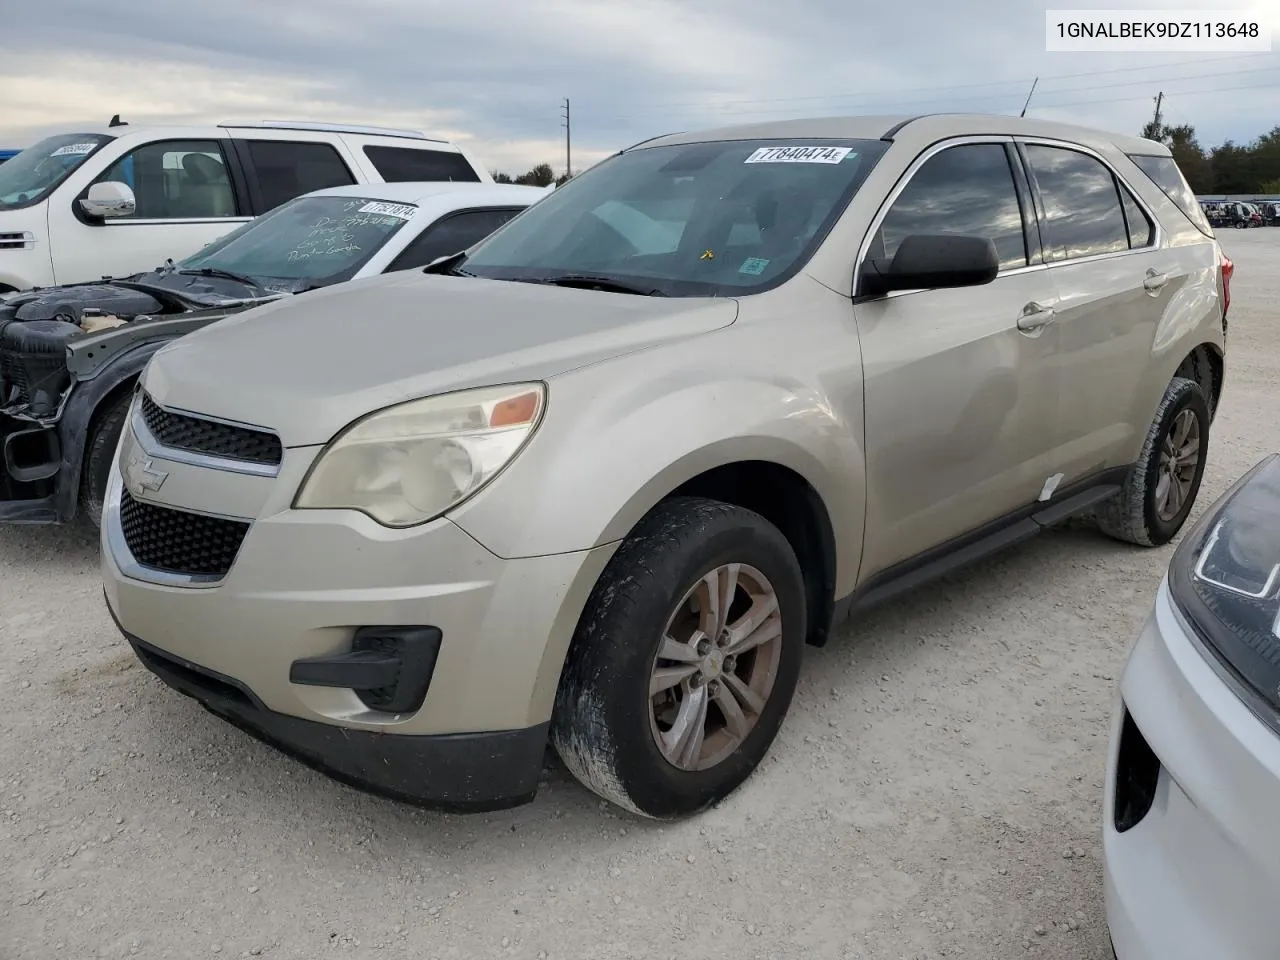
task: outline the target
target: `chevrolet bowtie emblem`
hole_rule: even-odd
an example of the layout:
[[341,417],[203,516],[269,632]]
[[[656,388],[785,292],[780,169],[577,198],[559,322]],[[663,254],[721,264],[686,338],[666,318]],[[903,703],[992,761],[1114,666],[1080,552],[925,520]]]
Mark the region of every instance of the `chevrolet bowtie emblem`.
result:
[[153,493],[158,492],[168,476],[168,473],[154,468],[153,461],[133,457],[126,467],[126,477],[129,487],[137,493],[149,492]]

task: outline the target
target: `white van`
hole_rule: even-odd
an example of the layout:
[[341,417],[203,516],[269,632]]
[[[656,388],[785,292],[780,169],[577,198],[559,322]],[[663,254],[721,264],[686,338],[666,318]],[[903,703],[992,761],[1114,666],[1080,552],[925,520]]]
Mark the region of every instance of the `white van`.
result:
[[0,166],[0,292],[79,282],[140,272],[169,257],[186,257],[248,220],[302,194],[323,188],[362,183],[417,181],[493,182],[490,174],[458,146],[411,131],[286,121],[271,121],[186,127],[133,127],[116,119],[100,131],[60,134],[38,142]]

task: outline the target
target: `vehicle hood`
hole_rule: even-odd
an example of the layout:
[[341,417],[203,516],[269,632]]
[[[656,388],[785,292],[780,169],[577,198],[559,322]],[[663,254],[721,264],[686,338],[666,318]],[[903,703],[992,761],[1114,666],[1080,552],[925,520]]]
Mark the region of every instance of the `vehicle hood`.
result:
[[357,417],[398,402],[468,387],[549,378],[583,365],[729,325],[738,316],[735,299],[669,299],[522,283],[422,274],[417,271],[354,281],[263,306],[212,324],[161,349],[148,365],[143,386],[159,404],[276,430],[287,447],[323,444]]

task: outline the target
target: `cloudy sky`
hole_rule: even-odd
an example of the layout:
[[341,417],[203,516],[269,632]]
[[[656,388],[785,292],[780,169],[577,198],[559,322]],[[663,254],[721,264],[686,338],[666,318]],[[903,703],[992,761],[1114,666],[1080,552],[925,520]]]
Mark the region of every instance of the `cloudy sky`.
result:
[[1280,3],[1071,0],[925,0],[851,3],[847,0],[435,0],[223,0],[195,4],[173,0],[14,0],[3,5],[5,51],[0,61],[0,146],[23,146],[50,132],[105,123],[114,112],[135,123],[301,118],[411,127],[463,142],[491,167],[517,173],[542,160],[564,168],[561,98],[571,98],[575,169],[647,136],[731,122],[836,114],[958,111],[1018,113],[1034,76],[1041,77],[1029,114],[1136,133],[1150,116],[1157,91],[1164,91],[1166,120],[1194,124],[1204,144],[1249,140],[1280,122],[1280,44],[1274,53],[1090,54],[1045,52],[1045,7],[1157,9],[1229,6],[1265,10],[1280,27]]

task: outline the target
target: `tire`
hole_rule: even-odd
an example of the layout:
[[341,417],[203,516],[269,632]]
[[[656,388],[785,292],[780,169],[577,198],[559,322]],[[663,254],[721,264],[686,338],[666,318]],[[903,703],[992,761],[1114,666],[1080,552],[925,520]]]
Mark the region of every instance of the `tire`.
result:
[[[1139,458],[1117,496],[1101,505],[1095,515],[1098,527],[1109,536],[1140,546],[1163,546],[1175,537],[1189,516],[1200,487],[1207,455],[1211,417],[1206,397],[1197,382],[1176,376],[1167,388],[1151,424]],[[1197,438],[1195,464],[1184,464],[1179,476],[1188,481],[1175,511],[1161,513],[1163,506],[1173,507],[1173,503],[1163,501],[1161,480],[1166,466],[1166,441],[1177,439],[1170,434],[1185,423],[1188,416],[1193,420]]]
[[[610,802],[647,818],[670,819],[695,814],[727,796],[749,777],[767,753],[788,710],[796,686],[807,629],[804,577],[790,544],[777,528],[754,512],[708,499],[674,498],[655,507],[622,544],[603,572],[579,622],[559,685],[550,737],[564,764],[582,784]],[[741,606],[751,600],[762,617],[773,605],[759,601],[771,586],[776,608],[751,637],[773,636],[756,648],[720,663],[716,658],[733,646],[679,646],[680,659],[665,656],[679,645],[662,643],[664,636],[683,641],[696,618],[701,628],[717,618],[697,600],[707,577],[716,576],[723,592],[730,564],[737,565],[736,581],[742,589],[728,611],[727,623],[749,625]],[[705,738],[679,738],[681,706],[692,708],[695,696],[706,697]],[[658,668],[672,674],[695,673],[651,697]],[[736,735],[720,705],[727,699],[740,710]],[[759,706],[749,707],[738,692],[749,685]],[[691,667],[689,656],[705,656]],[[707,614],[694,613],[694,603]]]
[[121,436],[132,398],[132,393],[127,391],[121,396],[108,402],[96,417],[87,441],[82,471],[80,500],[81,514],[95,531],[100,528],[108,478],[118,443]]

